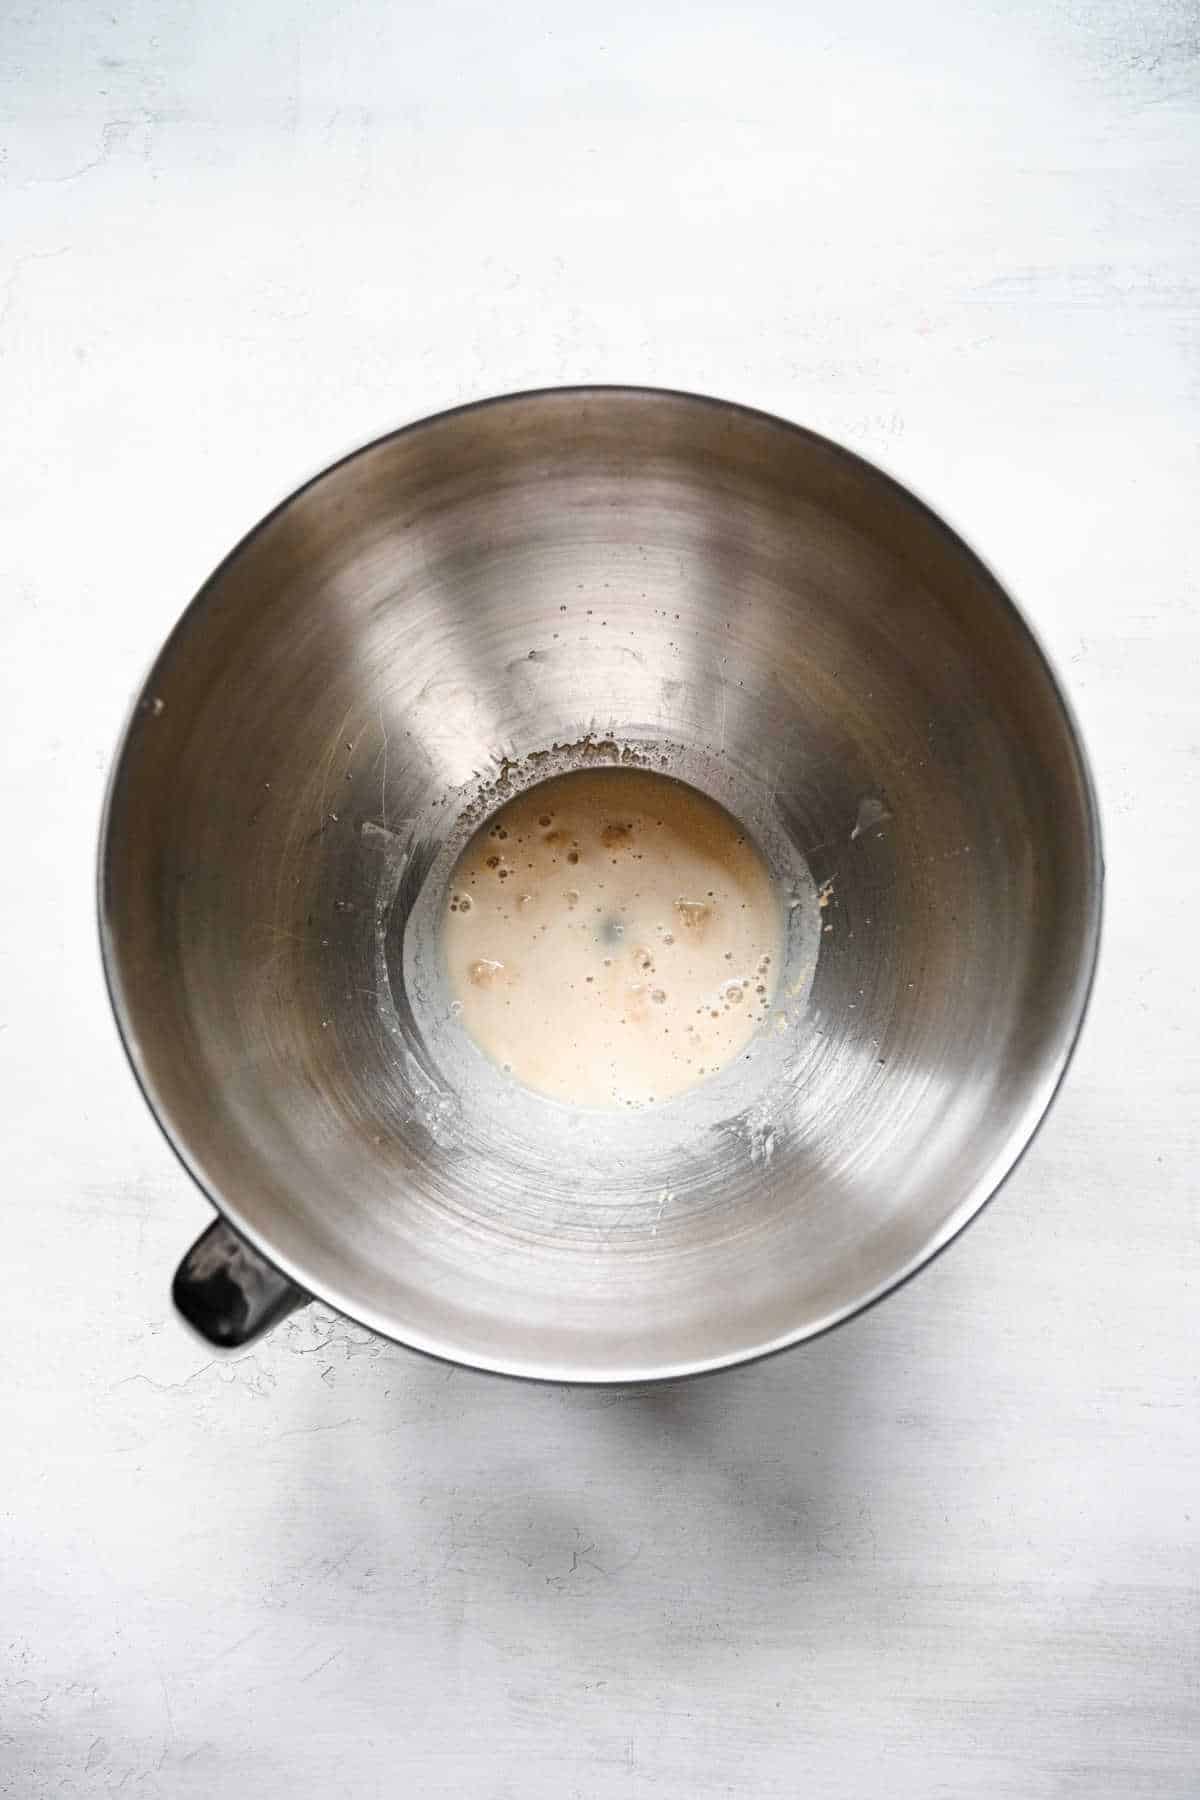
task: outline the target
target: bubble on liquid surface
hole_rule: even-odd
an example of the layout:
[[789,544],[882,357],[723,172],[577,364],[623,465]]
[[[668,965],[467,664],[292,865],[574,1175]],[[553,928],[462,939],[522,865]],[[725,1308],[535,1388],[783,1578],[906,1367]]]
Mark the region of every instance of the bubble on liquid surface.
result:
[[489,958],[476,958],[468,967],[468,979],[477,987],[492,987],[504,973],[504,963],[498,960]]
[[711,921],[713,913],[712,907],[704,901],[679,897],[674,902],[675,910],[680,917],[685,928],[698,934],[706,930]]

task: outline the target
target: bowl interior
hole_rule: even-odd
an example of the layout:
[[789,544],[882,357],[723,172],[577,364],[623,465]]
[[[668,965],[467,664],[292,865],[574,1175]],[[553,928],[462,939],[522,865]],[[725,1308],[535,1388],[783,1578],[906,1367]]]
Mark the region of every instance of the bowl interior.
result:
[[[884,1291],[927,1258],[979,1207],[1020,1153],[1061,1077],[1085,1004],[1098,934],[1099,861],[1094,810],[1079,746],[1052,676],[1018,613],[979,561],[926,509],[872,467],[812,434],[722,403],[636,390],[579,390],[515,397],[443,416],[377,443],[327,472],[268,518],[217,571],[168,641],[129,728],[111,788],[102,857],[102,936],[118,1018],[146,1093],[187,1164],[230,1218],[304,1286],[395,1338],[482,1366],[565,1379],[640,1379],[726,1364],[814,1333]],[[727,806],[756,836],[788,902],[787,968],[751,1062],[668,1105],[624,1116],[576,1111],[513,1089],[454,1029],[439,971],[435,924],[450,867],[467,835],[518,786],[582,763],[625,758],[693,782]]]

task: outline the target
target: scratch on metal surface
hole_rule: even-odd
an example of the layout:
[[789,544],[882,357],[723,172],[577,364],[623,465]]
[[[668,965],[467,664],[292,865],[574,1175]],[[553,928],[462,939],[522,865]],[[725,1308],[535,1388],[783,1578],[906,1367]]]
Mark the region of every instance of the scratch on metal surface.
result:
[[382,750],[382,760],[381,797],[380,808],[384,829],[388,830],[387,807],[387,794],[389,739],[383,715],[383,702],[381,697],[378,703],[379,722],[383,741]]

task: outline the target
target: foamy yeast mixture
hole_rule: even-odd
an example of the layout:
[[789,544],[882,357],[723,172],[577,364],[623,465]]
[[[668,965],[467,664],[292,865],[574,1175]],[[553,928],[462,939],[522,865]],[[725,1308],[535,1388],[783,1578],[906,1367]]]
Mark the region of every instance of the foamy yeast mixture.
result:
[[444,948],[453,1000],[462,1024],[488,1056],[534,1090],[575,1104],[612,1107],[662,1101],[693,1086],[741,1054],[771,1004],[781,958],[782,914],[765,862],[735,820],[709,798],[673,779],[640,770],[596,768],[554,778],[511,800],[467,846],[452,875],[444,924]]

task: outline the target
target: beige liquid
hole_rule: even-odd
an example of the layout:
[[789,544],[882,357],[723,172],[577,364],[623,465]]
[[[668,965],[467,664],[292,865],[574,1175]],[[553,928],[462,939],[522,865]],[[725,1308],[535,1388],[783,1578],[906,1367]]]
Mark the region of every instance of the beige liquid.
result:
[[764,860],[729,813],[695,790],[658,774],[626,769],[591,769],[553,778],[509,802],[467,846],[452,875],[444,925],[444,948],[453,999],[464,1027],[490,1058],[534,1090],[575,1104],[610,1107],[662,1101],[695,1085],[742,1053],[770,1006],[781,961],[782,913]]

